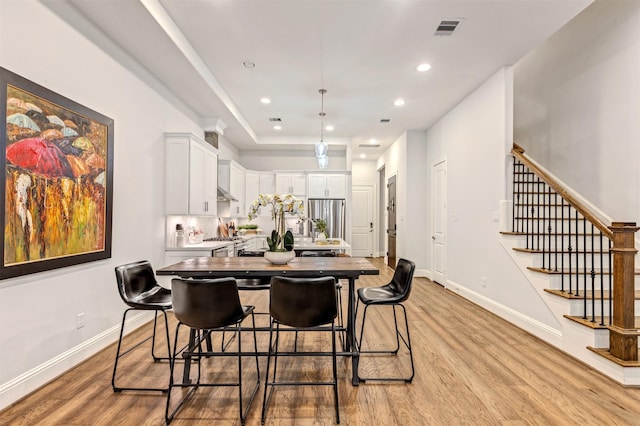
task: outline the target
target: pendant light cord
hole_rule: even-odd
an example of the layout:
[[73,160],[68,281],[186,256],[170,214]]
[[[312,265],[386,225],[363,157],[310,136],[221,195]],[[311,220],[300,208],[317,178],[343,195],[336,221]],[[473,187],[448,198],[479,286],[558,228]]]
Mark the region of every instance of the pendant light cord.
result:
[[326,89],[319,89],[319,93],[321,94],[321,111],[320,115],[321,119],[321,137],[320,141],[323,142],[324,118],[325,115],[324,110],[324,94],[327,92]]

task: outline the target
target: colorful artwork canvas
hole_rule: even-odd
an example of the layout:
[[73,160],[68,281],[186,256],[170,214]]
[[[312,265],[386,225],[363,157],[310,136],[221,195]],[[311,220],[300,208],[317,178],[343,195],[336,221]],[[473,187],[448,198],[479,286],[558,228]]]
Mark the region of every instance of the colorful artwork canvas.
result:
[[2,167],[5,169],[1,212],[3,217],[4,234],[2,248],[3,263],[0,272],[3,279],[111,257],[111,231],[113,164],[113,120],[0,67],[1,92],[4,103],[1,132],[3,145]]

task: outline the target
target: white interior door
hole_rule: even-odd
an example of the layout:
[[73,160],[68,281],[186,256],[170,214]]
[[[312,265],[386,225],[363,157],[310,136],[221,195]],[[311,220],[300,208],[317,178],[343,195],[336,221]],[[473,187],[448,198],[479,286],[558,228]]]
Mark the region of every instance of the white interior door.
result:
[[446,202],[447,198],[447,169],[446,160],[442,160],[434,165],[432,171],[432,179],[433,185],[432,192],[433,196],[432,211],[432,228],[433,232],[432,237],[432,264],[433,280],[443,285],[446,285],[446,230],[447,206]]
[[373,221],[374,211],[374,189],[373,185],[360,185],[352,187],[352,236],[351,241],[352,249],[351,253],[353,257],[373,257],[374,225]]

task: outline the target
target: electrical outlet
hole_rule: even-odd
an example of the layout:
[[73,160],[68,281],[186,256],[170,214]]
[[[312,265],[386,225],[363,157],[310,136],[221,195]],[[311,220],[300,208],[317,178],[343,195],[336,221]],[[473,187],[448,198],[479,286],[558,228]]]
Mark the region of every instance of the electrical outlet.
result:
[[78,313],[76,317],[76,328],[79,329],[84,327],[85,325],[85,314],[83,311],[82,313]]
[[487,283],[487,279],[486,277],[482,277],[482,287],[485,288],[486,288]]

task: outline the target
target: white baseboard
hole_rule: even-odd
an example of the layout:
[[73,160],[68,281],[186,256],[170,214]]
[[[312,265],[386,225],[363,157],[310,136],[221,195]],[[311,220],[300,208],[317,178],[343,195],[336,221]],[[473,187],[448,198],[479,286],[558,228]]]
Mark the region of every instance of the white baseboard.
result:
[[[31,393],[98,352],[118,340],[120,329],[120,323],[110,328],[36,367],[5,383],[0,385],[0,410],[16,402]],[[153,314],[149,312],[141,312],[138,314],[129,316],[124,330],[127,334],[151,320]]]
[[562,347],[563,332],[539,321],[523,314],[473,291],[450,280],[447,280],[446,288],[453,292],[460,294],[463,297],[519,327],[547,342],[557,347]]
[[427,278],[431,280],[431,271],[426,269],[416,269],[414,272],[414,277],[423,277]]

